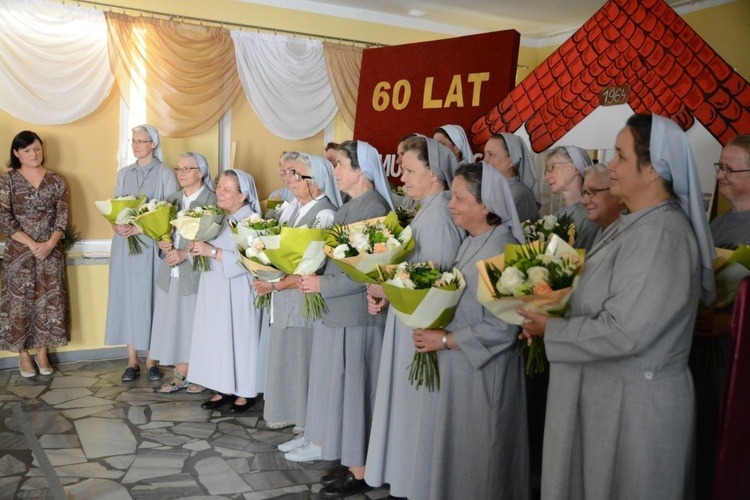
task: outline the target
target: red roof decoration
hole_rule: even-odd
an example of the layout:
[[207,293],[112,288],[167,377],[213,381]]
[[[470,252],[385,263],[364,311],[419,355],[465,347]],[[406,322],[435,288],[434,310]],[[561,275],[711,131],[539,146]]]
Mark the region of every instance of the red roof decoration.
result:
[[482,150],[492,133],[514,132],[525,123],[532,149],[537,152],[545,150],[579,123],[599,105],[599,93],[604,87],[631,84],[631,90],[628,104],[637,113],[655,113],[672,118],[686,130],[697,120],[723,145],[736,134],[750,131],[750,83],[738,74],[662,0],[611,0],[517,86],[495,107],[474,123],[470,131],[475,148]]

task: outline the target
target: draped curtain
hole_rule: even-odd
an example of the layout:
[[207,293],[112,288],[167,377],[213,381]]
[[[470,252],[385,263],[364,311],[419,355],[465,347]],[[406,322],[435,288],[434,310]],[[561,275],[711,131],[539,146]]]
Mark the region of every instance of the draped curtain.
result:
[[363,48],[326,42],[323,45],[327,72],[331,87],[339,110],[345,123],[352,131],[354,128]]
[[240,89],[232,40],[227,30],[145,17],[132,17],[106,11],[109,40],[109,58],[116,83],[126,104],[134,93],[146,102],[146,110],[149,123],[153,125],[165,136],[184,137],[202,134],[215,125],[233,102]]
[[99,107],[111,90],[114,81],[110,71],[107,50],[107,30],[104,15],[100,11],[38,0],[2,0],[0,13],[0,107],[11,115],[28,122],[46,125],[58,125],[72,122],[89,114]]
[[277,136],[290,140],[296,140],[313,136],[330,123],[337,111],[336,103],[327,74],[322,42],[233,30],[231,34],[235,45],[237,69],[246,95],[251,105],[267,129]]

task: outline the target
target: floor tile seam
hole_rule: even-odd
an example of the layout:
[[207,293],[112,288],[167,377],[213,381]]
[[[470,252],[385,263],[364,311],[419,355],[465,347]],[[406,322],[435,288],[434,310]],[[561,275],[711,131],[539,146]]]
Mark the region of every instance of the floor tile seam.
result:
[[20,405],[14,405],[12,408],[13,413],[21,429],[32,452],[36,458],[40,468],[48,482],[49,489],[56,500],[67,500],[67,495],[58,476],[47,455],[36,436],[30,423],[21,409]]

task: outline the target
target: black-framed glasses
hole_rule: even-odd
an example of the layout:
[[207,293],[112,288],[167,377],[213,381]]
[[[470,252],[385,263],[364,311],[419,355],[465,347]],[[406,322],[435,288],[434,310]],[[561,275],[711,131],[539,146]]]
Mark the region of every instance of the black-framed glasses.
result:
[[606,191],[610,190],[609,186],[608,188],[596,189],[582,190],[580,193],[581,198],[585,197],[583,196],[587,196],[591,199],[594,199],[599,192]]
[[186,173],[192,170],[200,170],[200,168],[198,167],[175,167],[173,170],[177,173]]
[[564,164],[573,164],[573,162],[571,161],[560,161],[558,162],[551,162],[549,166],[545,166],[544,170],[545,174],[549,174],[553,172],[557,165]]
[[134,139],[130,141],[132,144],[140,146],[141,145],[153,142],[152,140],[136,140]]
[[288,168],[288,173],[295,181],[306,180],[313,180],[313,177],[301,174],[295,169],[294,168],[290,168],[289,170]]
[[718,162],[713,164],[713,165],[717,174],[720,171],[727,177],[731,175],[731,174],[745,172],[750,172],[750,169],[745,169],[739,170],[733,169],[727,166],[720,162]]

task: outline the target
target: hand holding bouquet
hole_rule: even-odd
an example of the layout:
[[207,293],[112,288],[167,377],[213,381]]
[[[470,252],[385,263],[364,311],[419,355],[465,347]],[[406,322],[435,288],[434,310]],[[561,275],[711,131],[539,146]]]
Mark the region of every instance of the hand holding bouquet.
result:
[[535,221],[529,220],[522,222],[523,229],[526,240],[530,242],[536,241],[547,242],[554,233],[562,239],[572,245],[575,240],[575,225],[571,215],[564,215],[559,218],[553,215],[547,215]]
[[[215,238],[221,230],[223,220],[226,213],[225,210],[213,205],[208,205],[192,209],[185,209],[177,213],[176,218],[170,222],[180,232],[181,236],[188,240],[199,241],[209,241]],[[196,256],[193,260],[192,270],[197,271],[206,271],[210,270],[210,262],[208,258],[204,256]]]
[[[431,262],[425,263],[403,263],[379,268],[384,293],[390,302],[397,317],[406,325],[415,329],[442,329],[452,320],[456,306],[466,286],[463,276],[458,269],[454,268],[449,272],[443,272],[433,267]],[[430,391],[441,388],[437,356],[436,352],[421,353],[416,351],[409,367],[409,381],[418,388],[424,384]]]
[[[115,225],[126,224],[132,224],[135,216],[135,210],[147,200],[145,194],[139,198],[129,195],[95,202],[97,209],[110,223]],[[130,255],[139,254],[144,244],[135,233],[127,237]]]
[[[238,265],[257,279],[268,282],[277,282],[284,277],[284,273],[273,266],[264,251],[265,246],[258,236],[279,233],[280,229],[278,222],[273,219],[263,219],[256,213],[234,224],[230,223],[233,237],[237,244]],[[255,303],[257,309],[270,309],[271,301],[271,293],[261,295],[256,293]]]
[[[552,315],[562,316],[567,308],[567,303],[578,276],[582,270],[583,260],[580,254],[556,235],[552,236],[546,244],[538,241],[525,245],[506,245],[504,254],[477,263],[480,279],[477,294],[478,301],[491,312],[507,323],[519,325],[523,324],[524,319],[514,311],[520,307],[536,312],[541,312]],[[533,337],[527,343],[525,347],[529,349],[526,368],[527,374],[544,372],[545,354],[541,337]]]
[[[252,255],[251,260],[255,258],[263,261],[263,255],[274,268],[278,269],[281,273],[291,275],[303,275],[315,273],[325,262],[325,255],[323,248],[327,235],[327,230],[310,227],[285,227],[280,229],[278,234],[271,234],[258,237],[258,244],[254,243],[247,251]],[[307,318],[315,320],[321,318],[327,310],[325,303],[320,293],[305,293],[302,315]]]

